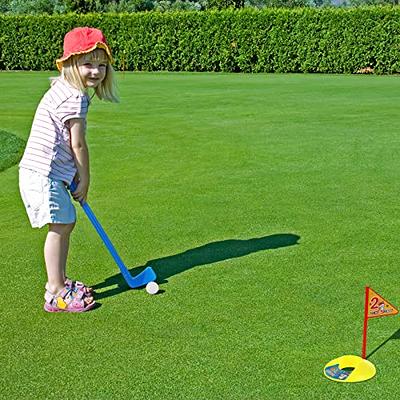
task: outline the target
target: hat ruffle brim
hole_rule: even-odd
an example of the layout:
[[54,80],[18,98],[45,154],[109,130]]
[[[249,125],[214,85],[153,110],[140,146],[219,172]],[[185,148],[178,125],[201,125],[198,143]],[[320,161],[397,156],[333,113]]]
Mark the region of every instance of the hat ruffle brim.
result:
[[113,63],[114,61],[112,57],[110,48],[104,43],[98,41],[95,45],[88,49],[87,50],[75,52],[71,53],[64,57],[60,58],[56,60],[56,64],[59,71],[63,70],[62,69],[63,63],[64,62],[72,56],[75,55],[85,54],[89,53],[97,48],[100,48],[105,50],[110,61],[110,63]]

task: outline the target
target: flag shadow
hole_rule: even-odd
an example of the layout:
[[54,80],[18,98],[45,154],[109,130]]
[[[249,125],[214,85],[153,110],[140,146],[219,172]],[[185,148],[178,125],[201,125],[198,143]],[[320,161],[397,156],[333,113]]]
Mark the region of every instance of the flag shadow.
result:
[[372,352],[368,354],[366,358],[368,359],[369,358],[384,346],[391,340],[395,340],[400,339],[400,329],[399,329],[394,333],[387,339],[373,350]]
[[[214,263],[230,259],[242,257],[256,252],[281,248],[298,244],[299,235],[287,234],[275,234],[262,237],[244,240],[232,239],[209,243],[174,255],[148,261],[145,265],[130,269],[131,276],[134,276],[144,270],[146,267],[151,266],[157,275],[157,282],[162,283],[166,283],[168,278],[195,267]],[[96,297],[97,300],[113,296],[130,289],[120,273],[104,279],[105,281],[93,286],[94,290],[102,289],[117,285],[117,287],[97,294]]]

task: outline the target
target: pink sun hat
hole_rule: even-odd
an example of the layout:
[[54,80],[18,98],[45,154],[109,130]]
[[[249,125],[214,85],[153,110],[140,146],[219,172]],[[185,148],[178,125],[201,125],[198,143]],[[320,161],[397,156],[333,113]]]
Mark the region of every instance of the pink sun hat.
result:
[[89,53],[95,49],[100,48],[105,50],[112,64],[113,60],[111,50],[102,31],[96,28],[84,27],[78,27],[68,32],[64,38],[64,52],[62,57],[56,60],[58,70],[61,71],[63,62],[73,55]]

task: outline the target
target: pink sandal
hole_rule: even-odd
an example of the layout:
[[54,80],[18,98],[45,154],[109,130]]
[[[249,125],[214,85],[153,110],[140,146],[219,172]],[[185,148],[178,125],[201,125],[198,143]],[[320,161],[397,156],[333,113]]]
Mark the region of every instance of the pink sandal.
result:
[[45,299],[44,310],[48,312],[74,312],[72,313],[84,312],[92,309],[96,305],[95,301],[88,304],[85,303],[85,299],[90,296],[88,296],[82,291],[75,291],[70,288],[66,286],[59,293],[55,295],[46,290],[45,295]]

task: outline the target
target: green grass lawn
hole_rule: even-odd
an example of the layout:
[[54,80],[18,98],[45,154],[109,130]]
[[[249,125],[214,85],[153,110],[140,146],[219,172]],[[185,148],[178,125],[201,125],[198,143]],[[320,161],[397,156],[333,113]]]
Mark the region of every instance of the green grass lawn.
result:
[[0,172],[18,163],[23,153],[25,146],[26,142],[19,137],[6,131],[0,129]]
[[[329,360],[347,354],[360,354],[363,317],[364,286],[368,284],[395,305],[400,305],[399,268],[400,249],[399,220],[400,201],[399,168],[400,147],[399,104],[400,82],[397,76],[269,75],[162,73],[118,74],[121,97],[120,105],[93,102],[88,117],[88,140],[91,151],[92,182],[89,202],[133,274],[151,264],[158,274],[162,293],[152,297],[143,290],[128,290],[112,260],[81,210],[72,240],[68,275],[97,287],[100,307],[90,313],[75,315],[52,315],[42,311],[45,279],[42,250],[46,230],[31,230],[19,195],[16,165],[0,173],[0,220],[1,266],[0,270],[1,344],[0,399],[58,399],[67,397],[105,399],[237,400],[242,399],[397,399],[400,349],[398,317],[370,320],[368,352],[377,368],[377,377],[362,384],[339,384],[323,378],[322,369]],[[4,73],[0,73],[0,128],[26,140],[37,103],[48,86],[49,73]]]

